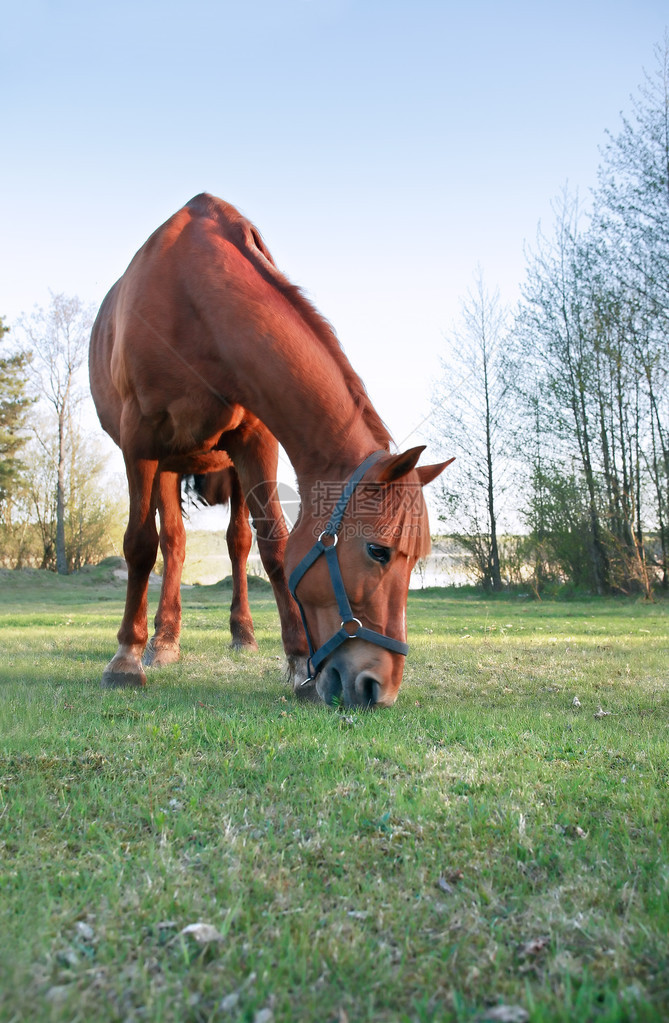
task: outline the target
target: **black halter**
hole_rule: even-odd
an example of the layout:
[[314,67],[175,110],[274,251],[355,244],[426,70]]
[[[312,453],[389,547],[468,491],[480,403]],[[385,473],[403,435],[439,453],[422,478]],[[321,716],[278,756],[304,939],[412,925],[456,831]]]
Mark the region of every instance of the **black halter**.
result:
[[[307,684],[317,676],[323,663],[329,655],[347,640],[358,638],[377,645],[406,657],[409,648],[407,644],[362,626],[360,620],[354,617],[345,589],[336,550],[341,522],[352,495],[368,468],[388,453],[384,450],[379,450],[369,455],[356,469],[346,483],[329,521],[315,544],[291,573],[289,580],[289,589],[299,608],[309,648],[309,657],[307,663],[308,677],[301,685]],[[324,553],[342,622],[340,629],[316,651],[313,646],[304,610],[296,592],[297,585],[307,571]],[[327,545],[323,543],[323,537],[331,537],[333,542]],[[358,627],[351,633],[346,626],[353,623]]]

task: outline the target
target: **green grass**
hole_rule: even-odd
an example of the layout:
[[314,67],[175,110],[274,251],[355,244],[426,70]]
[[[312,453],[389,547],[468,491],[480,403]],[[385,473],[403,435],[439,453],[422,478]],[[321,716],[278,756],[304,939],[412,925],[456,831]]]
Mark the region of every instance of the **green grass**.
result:
[[[518,598],[492,600],[432,590],[411,595],[409,606],[410,654],[398,703],[390,712],[348,714],[295,703],[281,678],[277,612],[263,591],[252,596],[260,654],[239,656],[228,649],[226,589],[198,587],[184,592],[183,658],[179,665],[152,672],[145,691],[101,691],[99,676],[115,645],[124,588],[103,568],[64,580],[42,573],[1,573],[0,602],[0,1016],[3,1021],[296,1021],[410,1023],[482,1020],[495,1005],[523,1007],[532,1023],[669,1019],[669,607],[621,600],[535,603]],[[201,946],[181,930],[196,921],[214,925],[221,940]]]

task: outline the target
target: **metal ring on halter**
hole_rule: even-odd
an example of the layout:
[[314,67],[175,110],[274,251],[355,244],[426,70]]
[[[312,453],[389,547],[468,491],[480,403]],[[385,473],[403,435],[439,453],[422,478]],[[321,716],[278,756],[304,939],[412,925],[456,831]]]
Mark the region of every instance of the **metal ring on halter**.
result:
[[322,539],[325,535],[332,537],[333,543],[329,546],[336,547],[338,540],[338,534],[336,533],[333,534],[328,532],[326,528],[318,537],[318,542],[320,543]]
[[358,628],[355,633],[348,634],[350,640],[351,639],[356,638],[359,630],[363,627],[361,621],[354,617],[345,622],[343,620],[339,628],[343,628],[347,625],[353,622],[357,624]]

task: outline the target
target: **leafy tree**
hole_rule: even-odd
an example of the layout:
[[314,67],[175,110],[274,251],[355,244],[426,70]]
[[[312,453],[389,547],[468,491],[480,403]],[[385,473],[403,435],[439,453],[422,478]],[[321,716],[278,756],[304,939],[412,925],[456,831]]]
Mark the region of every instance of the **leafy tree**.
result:
[[109,554],[111,550],[121,551],[127,513],[125,480],[121,482],[120,491],[100,487],[100,481],[107,459],[96,441],[91,441],[78,426],[72,433],[68,457],[67,475],[68,483],[65,523],[68,571],[77,571],[88,563],[94,563]]
[[[4,505],[16,495],[21,483],[22,463],[19,454],[26,441],[25,427],[27,415],[33,399],[26,394],[26,376],[31,357],[30,352],[23,352],[0,358],[0,505]],[[0,344],[9,330],[0,317]]]
[[599,172],[599,184],[596,196],[596,215],[599,228],[608,245],[611,262],[619,279],[636,292],[652,316],[662,319],[665,338],[669,313],[669,34],[665,34],[664,43],[655,50],[656,66],[654,74],[645,73],[644,82],[633,99],[631,117],[622,117],[622,128],[616,135],[609,133]]
[[[65,484],[64,511],[65,553],[68,572],[79,570],[84,564],[94,562],[122,548],[123,523],[120,502],[116,500],[116,491],[109,492],[99,485],[106,460],[95,443],[88,438],[78,423],[74,421],[68,434],[64,471]],[[35,432],[30,448],[32,469],[27,480],[30,503],[30,513],[38,540],[33,553],[39,568],[52,570],[56,568],[57,483],[58,464],[53,432],[43,409],[40,417],[36,417]]]
[[[521,307],[515,328],[517,389],[526,419],[536,428],[529,505],[538,550],[574,549],[574,536],[582,534],[570,516],[553,515],[548,536],[544,509],[566,492],[564,484],[570,478],[578,491],[587,494],[589,540],[583,548],[583,565],[589,565],[589,586],[599,592],[641,590],[651,593],[644,522],[653,518],[649,487],[649,439],[652,435],[650,389],[646,389],[647,369],[639,356],[646,323],[637,296],[616,273],[596,219],[584,231],[580,230],[577,201],[565,195],[557,209],[554,237],[539,236],[537,247],[529,260]],[[563,567],[569,562],[568,574],[582,585],[586,579],[580,562],[561,557],[552,560]],[[561,540],[554,532],[563,529]]]
[[616,279],[619,288],[632,298],[636,311],[626,354],[638,371],[639,402],[646,432],[647,447],[643,454],[655,501],[655,518],[659,533],[663,587],[669,588],[669,356],[667,341],[669,334],[669,35],[665,35],[663,45],[657,47],[655,72],[647,75],[633,103],[631,116],[623,119],[622,128],[616,135],[610,134],[600,167],[595,209],[596,230],[605,249],[611,275]]
[[589,495],[581,474],[575,474],[554,463],[549,463],[542,469],[536,466],[532,478],[532,490],[528,504],[527,517],[533,527],[530,534],[531,546],[528,554],[536,559],[535,576],[536,588],[540,591],[548,580],[569,581],[578,588],[588,588],[591,584],[591,545]]
[[[521,303],[511,332],[496,329],[494,305],[480,283],[464,304],[461,326],[449,339],[453,346],[433,405],[440,436],[460,453],[458,468],[443,480],[442,512],[476,562],[483,585],[494,588],[501,584],[501,563],[506,556],[511,575],[525,580],[528,560],[537,592],[551,579],[569,580],[600,593],[638,589],[650,595],[654,568],[660,567],[663,586],[669,588],[669,105],[669,34],[657,52],[656,74],[647,77],[618,135],[610,135],[603,156],[594,206],[585,221],[576,198],[565,192],[556,205],[552,235],[539,231],[536,247],[529,253]],[[525,492],[518,496],[530,536],[513,551],[497,537],[497,521],[509,462],[510,420],[515,420],[516,458],[524,467]],[[501,357],[500,335],[512,350]]]
[[[515,329],[516,353],[516,379],[528,398],[538,391],[546,410],[543,423],[550,433],[551,461],[563,471],[573,459],[578,466],[587,495],[590,540],[588,554],[592,585],[599,594],[610,589],[610,567],[601,514],[599,484],[597,410],[592,398],[597,385],[597,358],[594,344],[593,269],[593,251],[579,231],[578,200],[565,193],[556,207],[555,231],[552,238],[539,233],[535,252],[529,256],[522,302]],[[545,472],[539,477],[545,482],[557,474]],[[530,381],[529,390],[523,381]]]

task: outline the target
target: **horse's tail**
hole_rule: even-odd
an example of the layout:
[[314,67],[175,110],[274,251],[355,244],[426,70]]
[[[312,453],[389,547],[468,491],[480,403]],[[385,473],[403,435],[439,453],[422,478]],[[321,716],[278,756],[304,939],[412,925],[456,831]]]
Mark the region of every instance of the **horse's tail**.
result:
[[197,506],[202,506],[208,503],[204,496],[203,489],[204,475],[190,475],[182,477],[182,488],[184,498],[189,502]]
[[183,477],[183,487],[185,497],[194,504],[201,506],[226,505],[230,500],[233,484],[232,474],[235,469],[227,468],[222,470],[205,474],[191,474]]

